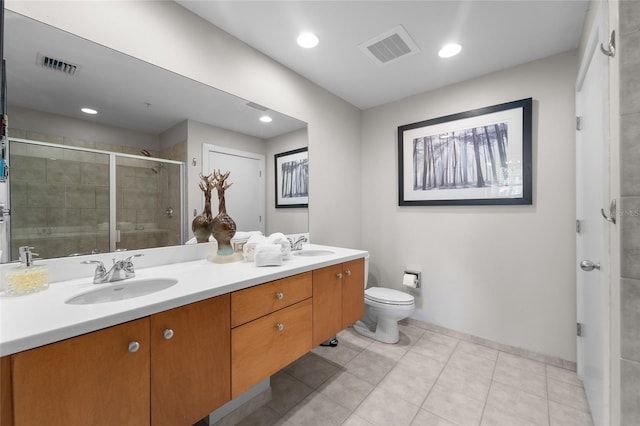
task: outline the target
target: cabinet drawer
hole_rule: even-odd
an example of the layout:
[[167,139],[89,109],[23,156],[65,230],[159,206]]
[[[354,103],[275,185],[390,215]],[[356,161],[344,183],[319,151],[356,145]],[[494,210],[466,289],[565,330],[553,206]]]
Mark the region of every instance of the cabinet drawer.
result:
[[235,327],[278,310],[294,304],[312,296],[312,272],[305,273],[259,285],[231,293],[231,326]]
[[236,397],[263,379],[273,374],[312,349],[312,300],[308,299],[231,330],[232,398]]

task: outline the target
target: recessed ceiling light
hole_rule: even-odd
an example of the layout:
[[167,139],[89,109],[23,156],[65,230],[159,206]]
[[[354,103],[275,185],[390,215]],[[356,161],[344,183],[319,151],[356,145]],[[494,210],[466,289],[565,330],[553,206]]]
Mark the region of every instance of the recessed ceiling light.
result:
[[442,47],[438,53],[439,56],[443,58],[447,58],[452,57],[456,55],[461,52],[462,46],[456,43],[450,43]]
[[87,114],[89,114],[94,115],[98,113],[95,109],[87,108],[81,108],[81,111]]
[[268,123],[272,122],[272,118],[270,116],[264,115],[265,116],[261,116],[259,120],[262,122],[267,123]]
[[311,33],[303,33],[298,36],[297,41],[298,45],[304,48],[312,48],[317,46],[319,42],[319,40],[317,36]]

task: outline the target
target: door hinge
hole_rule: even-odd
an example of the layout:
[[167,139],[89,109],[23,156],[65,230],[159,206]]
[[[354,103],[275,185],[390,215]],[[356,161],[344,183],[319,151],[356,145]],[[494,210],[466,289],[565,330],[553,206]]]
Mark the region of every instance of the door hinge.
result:
[[0,203],[0,223],[4,223],[5,219],[6,216],[10,216],[11,212],[10,213],[10,209],[4,207],[6,206],[2,203]]
[[583,125],[583,121],[581,116],[577,116],[576,119],[576,130],[578,131],[582,130]]
[[583,336],[583,332],[584,326],[583,324],[578,322],[576,325],[577,325],[576,329],[576,333],[578,337],[582,337]]
[[581,233],[581,220],[576,220],[576,233]]

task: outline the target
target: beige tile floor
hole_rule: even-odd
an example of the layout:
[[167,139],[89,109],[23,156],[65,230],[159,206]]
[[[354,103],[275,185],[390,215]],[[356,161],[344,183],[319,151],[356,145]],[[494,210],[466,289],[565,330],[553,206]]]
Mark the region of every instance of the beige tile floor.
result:
[[348,328],[338,335],[338,347],[318,347],[271,378],[272,400],[239,423],[243,426],[289,425],[402,426],[406,425],[511,426],[543,425],[552,426],[591,426],[592,422],[582,385],[574,372],[513,355],[408,325],[401,325],[401,341],[394,346],[368,340]]

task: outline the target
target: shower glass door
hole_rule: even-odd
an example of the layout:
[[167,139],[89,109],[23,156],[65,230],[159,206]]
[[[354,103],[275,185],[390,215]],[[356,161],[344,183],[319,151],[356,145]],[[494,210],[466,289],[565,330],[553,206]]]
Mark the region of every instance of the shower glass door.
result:
[[50,144],[40,144],[23,141],[10,140],[9,156],[10,174],[10,260],[17,260],[19,246],[32,246],[41,258],[49,258],[109,251],[109,154],[68,149]]
[[127,250],[178,245],[182,243],[181,193],[182,183],[182,165],[178,163],[168,163],[156,158],[141,158],[118,156],[116,160],[116,189],[115,193],[116,221],[115,249]]
[[43,258],[50,258],[167,246],[181,244],[185,235],[182,224],[184,171],[182,162],[80,148],[20,139],[10,139],[9,152],[10,173],[9,178],[10,215],[9,261],[17,260],[19,246],[31,246]]

